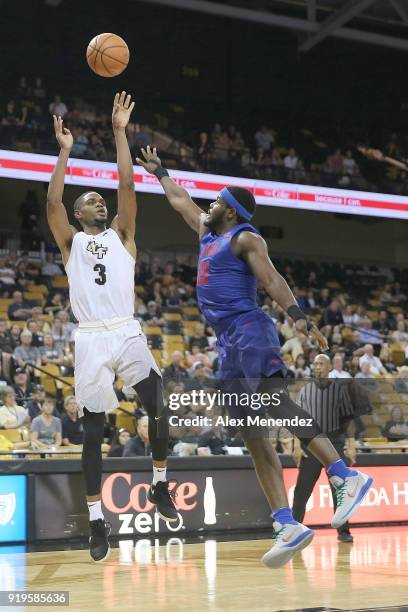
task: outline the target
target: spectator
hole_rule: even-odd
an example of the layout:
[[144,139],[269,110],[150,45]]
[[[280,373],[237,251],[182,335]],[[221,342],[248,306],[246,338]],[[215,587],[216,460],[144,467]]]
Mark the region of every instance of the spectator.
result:
[[390,418],[385,424],[382,431],[383,435],[390,441],[395,441],[408,439],[408,425],[405,418],[403,413],[400,407],[394,406],[391,411]]
[[383,309],[379,314],[378,320],[374,322],[373,326],[380,334],[384,335],[388,335],[392,329],[392,324],[387,311]]
[[352,356],[354,352],[360,349],[362,345],[361,340],[360,332],[358,330],[354,330],[356,331],[353,331],[351,337],[351,341],[347,344],[346,349],[348,356]]
[[398,376],[394,384],[394,388],[397,393],[404,394],[408,394],[408,366],[403,366],[398,368]]
[[374,391],[378,389],[378,384],[373,374],[372,375],[371,367],[370,363],[367,361],[362,363],[360,367],[360,371],[355,375],[355,379],[357,379],[359,384],[364,386],[368,390]]
[[171,364],[164,369],[163,375],[163,379],[166,384],[169,381],[181,382],[185,380],[189,377],[187,370],[181,365],[183,358],[183,354],[179,351],[174,351],[172,354],[172,359]]
[[397,328],[391,335],[392,340],[397,343],[408,344],[408,332],[404,321],[398,321],[397,324]]
[[302,353],[296,357],[295,364],[290,368],[294,371],[295,379],[306,379],[311,377],[311,369],[306,363],[305,355]]
[[[69,339],[70,342],[73,338],[73,334],[77,329],[78,326],[76,324],[69,320],[69,315],[67,310],[62,310],[55,315],[54,326],[52,333],[55,341],[63,341],[65,342],[69,340],[62,340],[65,339]],[[60,332],[58,326],[55,329],[55,322],[59,320],[62,324],[62,335]],[[54,337],[58,334],[58,338]]]
[[39,416],[35,417],[31,424],[31,431],[30,433],[31,445],[33,449],[47,449],[61,446],[62,438],[62,428],[61,419],[53,416],[54,406],[54,400],[51,398],[46,398],[41,407],[41,413]]
[[78,416],[78,408],[75,396],[67,396],[64,402],[64,406],[65,414],[61,417],[62,429],[62,443],[64,446],[79,445],[83,444],[83,427],[82,420]]
[[50,103],[49,108],[49,112],[53,115],[60,116],[62,119],[68,111],[68,109],[64,102],[61,100],[61,96],[59,95],[55,95],[54,100]]
[[151,456],[151,449],[149,441],[148,430],[148,416],[141,416],[137,421],[137,431],[136,435],[130,438],[126,444],[123,453],[122,457],[145,456]]
[[147,309],[147,313],[141,317],[147,325],[152,326],[163,326],[165,322],[161,315],[160,310],[156,302],[152,300],[148,302]]
[[32,315],[32,305],[28,302],[23,299],[23,295],[21,291],[14,291],[12,296],[13,301],[8,308],[8,318],[13,321],[16,320],[25,320],[29,319]]
[[125,428],[121,428],[115,432],[114,436],[112,440],[111,447],[108,453],[108,457],[122,457],[123,455],[124,449],[127,443],[131,438],[130,433]]
[[364,354],[361,356],[359,362],[360,368],[361,370],[364,363],[369,363],[370,367],[370,372],[374,375],[380,375],[378,374],[386,375],[387,372],[382,363],[378,357],[374,356],[374,350],[372,344],[366,344],[363,348]]
[[13,353],[14,349],[17,345],[14,339],[10,335],[7,329],[7,324],[5,320],[0,318],[0,351],[7,353]]
[[187,385],[188,389],[203,389],[214,386],[214,379],[210,376],[211,372],[205,365],[202,361],[197,361],[192,368],[192,375],[190,380]]
[[216,416],[214,412],[212,415],[213,419],[213,425],[208,430],[203,432],[198,438],[197,445],[197,455],[201,456],[218,455],[226,455],[225,447],[234,445],[233,441],[227,429],[222,425],[216,424]]
[[346,379],[351,378],[350,373],[343,369],[343,360],[341,356],[337,355],[332,358],[332,369],[328,374],[329,379],[336,379],[341,378]]
[[341,325],[344,323],[342,314],[340,308],[340,304],[338,300],[334,299],[330,304],[328,308],[326,309],[320,322],[320,326],[329,325],[333,326],[337,325]]
[[3,405],[0,408],[0,428],[9,429],[15,429],[30,423],[30,418],[26,409],[16,403],[16,395],[13,388],[8,386],[1,392]]
[[[56,275],[61,275],[62,273],[61,267],[56,263],[55,264],[54,254],[50,252],[45,253],[42,249],[41,256],[41,263],[42,261],[41,273],[43,277],[52,277]],[[42,242],[42,247],[44,244]]]
[[353,157],[352,152],[351,150],[347,150],[344,158],[343,159],[343,169],[344,173],[350,176],[355,176],[358,172],[358,167]]
[[191,350],[191,354],[189,351],[187,354],[186,361],[187,367],[192,368],[196,362],[204,363],[202,364],[210,369],[211,366],[211,362],[207,354],[201,352],[200,345],[192,345]]
[[4,257],[0,257],[0,286],[4,294],[7,290],[8,295],[9,290],[13,287],[15,287],[16,282],[15,281],[15,268],[6,264],[6,260]]
[[41,357],[41,365],[48,365],[53,364],[59,366],[63,365],[64,361],[64,353],[60,346],[56,346],[54,343],[54,337],[50,334],[44,334],[44,346],[40,347],[39,349]]
[[[35,385],[32,390],[32,393],[30,398],[25,405],[31,420],[38,416],[41,412],[41,406],[45,399],[45,391],[43,385]],[[56,413],[55,416],[59,416]]]
[[356,316],[353,311],[353,306],[349,304],[345,306],[345,310],[343,314],[343,323],[348,326],[354,326],[356,322]]
[[55,346],[58,350],[64,351],[64,350],[71,340],[72,336],[69,332],[70,325],[64,324],[60,315],[65,311],[60,311],[55,317],[52,325],[51,332],[50,332],[54,342]]
[[60,292],[56,292],[53,296],[47,298],[46,305],[45,303],[44,310],[48,315],[55,315],[60,311],[65,309],[65,305],[63,301],[63,297]]
[[28,329],[24,329],[21,333],[20,337],[21,345],[16,347],[13,353],[14,358],[20,367],[24,367],[27,363],[31,363],[35,365],[40,365],[41,361],[41,354],[39,348],[32,346],[32,333]]
[[290,148],[287,155],[283,158],[283,165],[287,172],[287,176],[289,180],[294,180],[296,176],[296,171],[299,167],[299,159],[294,148]]
[[16,394],[16,396],[20,404],[21,404],[25,407],[29,397],[31,396],[34,388],[32,384],[29,382],[27,373],[24,369],[18,368],[14,375],[14,381],[13,388]]
[[359,329],[360,333],[360,338],[362,343],[369,343],[379,345],[383,342],[380,334],[378,330],[373,329],[373,323],[371,319],[366,318],[366,319],[361,321]]
[[261,148],[265,152],[269,152],[271,148],[272,144],[274,144],[274,137],[270,129],[269,129],[264,125],[255,133],[255,137],[254,137],[257,148]]
[[44,336],[40,330],[37,321],[31,319],[27,321],[27,327],[28,331],[30,331],[32,335],[32,340],[31,345],[38,348],[43,346],[44,342]]

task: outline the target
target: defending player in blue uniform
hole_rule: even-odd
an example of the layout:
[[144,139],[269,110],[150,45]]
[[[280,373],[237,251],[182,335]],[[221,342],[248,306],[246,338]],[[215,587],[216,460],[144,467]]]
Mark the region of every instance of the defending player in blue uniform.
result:
[[[280,392],[280,404],[269,409],[269,414],[275,418],[308,419],[309,415],[291,400],[284,383],[285,367],[280,355],[280,346],[273,321],[262,312],[256,301],[257,281],[295,322],[296,329],[316,340],[322,350],[327,350],[327,341],[301,310],[286,282],[274,267],[268,255],[267,245],[259,233],[249,222],[255,213],[256,203],[251,191],[238,187],[225,187],[205,214],[193,201],[186,190],[173,181],[162,166],[155,149],[148,147],[146,151],[142,149],[144,160],[137,158],[137,162],[158,178],[171,205],[200,237],[200,249],[197,280],[197,295],[200,308],[206,319],[216,330],[220,374],[225,386],[232,385],[233,389],[243,384],[260,393]],[[311,542],[313,531],[294,520],[286,495],[279,458],[269,438],[245,427],[240,430],[253,460],[258,478],[270,506],[277,538],[273,546],[262,558],[267,567],[280,567]],[[347,468],[326,436],[314,421],[310,427],[288,427],[325,467],[331,481],[336,488],[337,508],[332,521],[333,528],[342,525],[356,511],[374,480],[361,472]],[[248,414],[248,408],[239,404],[229,408],[233,416]]]

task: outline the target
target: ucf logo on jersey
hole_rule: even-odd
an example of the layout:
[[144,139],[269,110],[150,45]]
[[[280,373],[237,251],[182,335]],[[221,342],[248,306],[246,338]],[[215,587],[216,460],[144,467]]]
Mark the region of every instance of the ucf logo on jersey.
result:
[[98,244],[94,241],[90,241],[87,246],[87,251],[91,252],[92,254],[97,256],[97,259],[102,259],[106,254],[108,250],[108,247]]

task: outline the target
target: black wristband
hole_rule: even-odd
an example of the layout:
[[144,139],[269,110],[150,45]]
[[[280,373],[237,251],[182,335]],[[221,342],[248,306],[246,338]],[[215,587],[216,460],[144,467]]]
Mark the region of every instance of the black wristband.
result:
[[296,305],[291,305],[287,310],[287,314],[295,321],[300,320],[300,319],[307,320],[307,317],[303,311]]
[[154,174],[160,181],[163,177],[169,176],[169,172],[164,168],[160,165],[158,164]]

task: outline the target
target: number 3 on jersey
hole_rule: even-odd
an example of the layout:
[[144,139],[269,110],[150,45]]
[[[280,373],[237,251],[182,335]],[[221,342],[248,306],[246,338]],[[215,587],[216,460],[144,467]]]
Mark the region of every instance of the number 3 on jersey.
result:
[[105,284],[107,279],[106,276],[106,267],[102,264],[96,264],[93,269],[94,271],[98,273],[97,279],[96,277],[95,279],[95,283],[99,285],[103,285]]
[[208,285],[209,267],[210,262],[208,259],[200,262],[197,279],[197,285],[199,286]]

